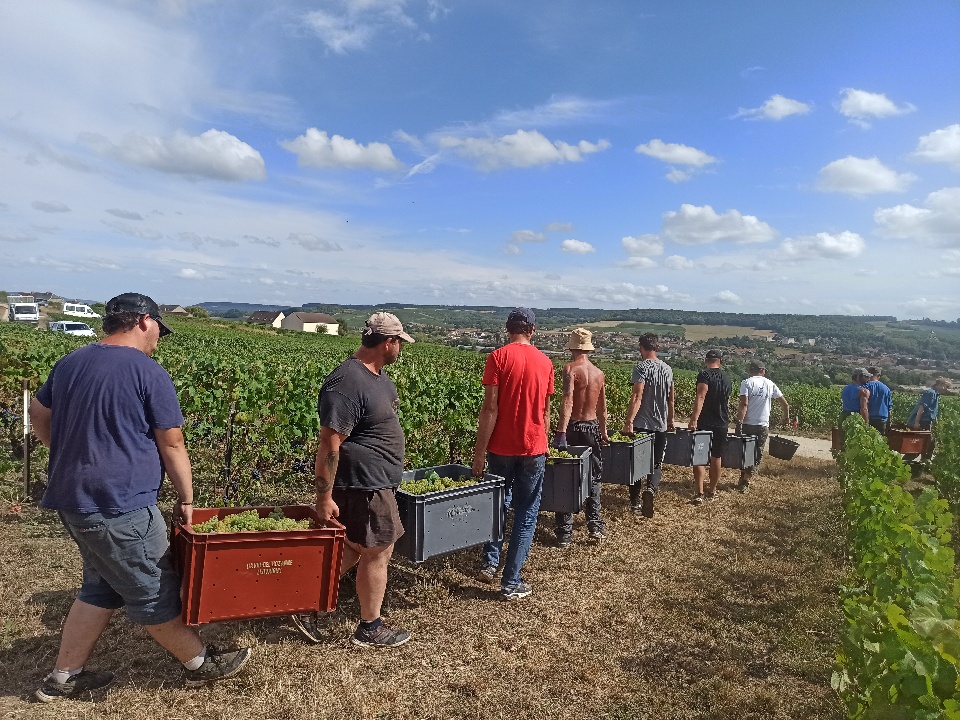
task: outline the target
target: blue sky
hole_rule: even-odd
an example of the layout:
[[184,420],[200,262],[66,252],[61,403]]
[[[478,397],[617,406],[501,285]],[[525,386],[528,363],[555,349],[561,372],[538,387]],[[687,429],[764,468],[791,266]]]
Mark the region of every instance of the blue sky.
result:
[[9,290],[50,289],[72,297],[101,300],[128,289],[147,292],[164,304],[227,300],[276,304],[395,302],[869,314],[955,319],[960,313],[960,6],[951,1],[849,3],[437,0],[188,1],[0,0],[0,286]]

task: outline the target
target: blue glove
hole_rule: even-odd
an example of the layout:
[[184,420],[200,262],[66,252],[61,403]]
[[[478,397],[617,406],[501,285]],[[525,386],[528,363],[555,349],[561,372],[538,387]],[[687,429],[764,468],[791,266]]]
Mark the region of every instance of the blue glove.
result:
[[553,444],[554,448],[561,450],[567,450],[566,432],[557,431],[555,434]]

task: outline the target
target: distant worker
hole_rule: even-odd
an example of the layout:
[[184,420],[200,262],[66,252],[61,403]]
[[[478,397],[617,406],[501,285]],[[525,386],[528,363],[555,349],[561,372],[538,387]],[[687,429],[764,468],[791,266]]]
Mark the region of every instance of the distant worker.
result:
[[704,480],[707,473],[705,466],[694,466],[693,471],[697,491],[690,504],[701,505],[706,500],[714,500],[722,468],[722,457],[727,441],[729,418],[728,402],[733,388],[731,382],[721,368],[723,353],[717,349],[710,349],[705,356],[705,369],[698,374],[694,407],[688,426],[691,430],[706,430],[711,432],[712,437],[709,466],[709,488],[704,491]]
[[35,694],[42,703],[75,697],[111,684],[113,672],[85,670],[85,665],[116,610],[123,607],[130,622],[143,626],[154,640],[184,664],[187,687],[235,676],[252,654],[249,648],[221,652],[204,646],[196,629],[186,626],[181,618],[181,578],[174,568],[164,520],[156,504],[165,473],[178,496],[173,516],[187,525],[191,524],[194,498],[191,467],[181,428],[184,420],[171,376],[152,358],[160,338],[172,332],[162,320],[158,305],[146,295],[126,292],[107,301],[103,326],[106,337],[69,353],[56,363],[30,405],[30,419],[38,439],[50,449],[47,488],[39,505],[55,511],[79,550],[83,565],[82,584],[63,625],[59,652],[52,671]]
[[869,403],[870,391],[865,387],[871,376],[868,370],[864,368],[858,368],[852,373],[851,382],[842,389],[841,394],[842,409],[840,416],[840,427],[846,417],[853,414],[860,414],[863,418],[865,423],[869,423]]
[[789,405],[777,385],[765,377],[766,369],[760,361],[752,361],[749,367],[750,377],[742,381],[740,385],[736,435],[751,435],[756,437],[755,462],[753,466],[742,469],[737,489],[744,494],[749,490],[751,478],[758,473],[768,435],[772,401],[778,400],[782,410],[782,426],[790,427]]
[[890,419],[892,412],[892,394],[890,388],[884,383],[880,381],[881,368],[871,366],[866,369],[870,374],[870,380],[866,383],[866,387],[870,394],[868,400],[868,406],[869,424],[877,429],[882,435],[886,435],[889,429]]
[[[483,375],[484,398],[480,413],[473,462],[474,477],[483,477],[485,461],[489,472],[505,478],[505,512],[512,505],[514,512],[513,524],[501,582],[501,597],[507,601],[527,597],[533,590],[519,575],[530,552],[537,521],[543,484],[550,420],[550,398],[554,391],[554,370],[552,362],[531,343],[537,318],[531,309],[520,307],[510,312],[505,325],[510,342],[488,355]],[[481,569],[477,578],[484,582],[495,583],[503,545],[503,540],[485,544]]]
[[[320,436],[315,465],[316,509],[321,522],[335,517],[347,528],[340,576],[356,566],[356,588],[360,606],[360,619],[351,642],[362,647],[397,647],[411,639],[408,631],[390,626],[382,620],[381,611],[388,578],[388,565],[396,542],[404,533],[396,501],[396,490],[402,479],[405,440],[398,416],[399,399],[396,387],[383,368],[398,361],[403,343],[414,342],[395,315],[378,311],[369,317],[362,331],[360,348],[327,376],[319,392],[318,405]],[[293,624],[311,642],[323,640],[318,614],[293,615]]]
[[667,440],[667,432],[674,430],[674,385],[672,368],[657,357],[659,338],[655,333],[646,333],[639,338],[641,361],[634,366],[632,374],[632,392],[623,429],[625,434],[645,433],[654,435],[653,452],[653,472],[643,481],[639,481],[629,486],[629,492],[632,512],[649,518],[654,516],[654,500],[662,478],[662,466]]
[[[931,387],[923,392],[911,412],[907,422],[908,427],[914,430],[931,431],[939,416],[939,401],[940,393],[952,389],[952,382],[945,378],[938,378]],[[924,460],[929,460],[933,453],[933,442],[931,437],[927,450],[923,455]],[[917,454],[905,454],[903,460],[910,462],[917,459]]]
[[[606,537],[605,525],[600,517],[602,464],[601,445],[609,442],[607,434],[607,411],[604,373],[591,362],[589,355],[595,349],[592,343],[592,333],[584,328],[576,328],[571,333],[566,346],[573,358],[563,369],[563,397],[553,446],[564,451],[570,445],[591,447],[591,476],[588,495],[584,505],[589,541],[602,542]],[[572,543],[573,513],[556,513],[555,533],[558,547],[565,548]]]

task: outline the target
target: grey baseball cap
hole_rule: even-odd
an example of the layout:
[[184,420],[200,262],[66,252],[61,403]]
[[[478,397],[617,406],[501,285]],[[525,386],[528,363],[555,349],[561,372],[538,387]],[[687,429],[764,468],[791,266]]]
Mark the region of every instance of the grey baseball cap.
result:
[[406,342],[413,343],[416,341],[406,333],[405,333],[401,322],[395,315],[385,312],[377,312],[370,316],[365,323],[366,327],[363,331],[363,334],[377,334],[392,337],[398,337]]

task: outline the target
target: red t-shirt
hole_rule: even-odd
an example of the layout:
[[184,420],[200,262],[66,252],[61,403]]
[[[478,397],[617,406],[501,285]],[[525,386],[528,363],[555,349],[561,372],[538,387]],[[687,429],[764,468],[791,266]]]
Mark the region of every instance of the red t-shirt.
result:
[[498,385],[498,416],[487,450],[495,454],[509,456],[531,456],[547,453],[547,444],[544,417],[547,398],[554,393],[554,370],[552,362],[540,351],[531,344],[511,343],[496,350],[488,356],[483,376],[483,385]]

